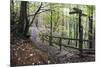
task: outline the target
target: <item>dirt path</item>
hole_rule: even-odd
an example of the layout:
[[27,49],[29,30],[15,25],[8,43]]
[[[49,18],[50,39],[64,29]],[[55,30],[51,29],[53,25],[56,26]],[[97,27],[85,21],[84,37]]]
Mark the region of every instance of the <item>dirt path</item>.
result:
[[43,43],[39,40],[35,40],[37,41],[32,41],[34,42],[36,47],[41,50],[47,52],[48,52],[48,59],[50,59],[51,63],[65,63],[78,62],[82,62],[95,61],[95,55],[90,55],[92,56],[88,55],[84,56],[86,57],[82,57],[80,58],[79,54],[78,56],[79,52],[79,51],[75,49],[70,48],[66,47],[68,48],[62,47],[62,49],[60,52],[59,48],[57,48],[53,46],[49,46],[49,44],[47,43]]
[[80,56],[78,55],[79,53],[79,51],[75,49],[70,48],[66,47],[68,48],[62,47],[62,49],[60,52],[59,48],[53,47],[55,46],[50,46],[49,44],[45,42],[43,43],[39,38],[38,34],[39,32],[38,33],[39,29],[34,29],[31,37],[32,42],[36,44],[33,44],[39,49],[42,51],[44,51],[48,53],[48,60],[50,60],[50,63],[64,63],[77,62],[84,62],[91,61],[95,61],[95,55],[90,55],[92,56],[85,55],[85,57],[81,57],[80,59]]

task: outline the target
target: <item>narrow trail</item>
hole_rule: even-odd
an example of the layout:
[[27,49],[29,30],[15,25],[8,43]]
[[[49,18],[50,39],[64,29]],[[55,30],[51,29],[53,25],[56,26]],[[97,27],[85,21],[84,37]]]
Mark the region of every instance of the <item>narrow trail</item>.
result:
[[43,43],[39,38],[37,34],[39,32],[33,31],[31,38],[32,42],[36,44],[34,45],[39,49],[48,53],[48,61],[50,58],[52,64],[53,63],[64,63],[77,62],[82,62],[95,61],[95,56],[93,55],[94,56],[89,56],[81,57],[80,59],[80,57],[79,54],[78,56],[79,52],[78,50],[67,47],[68,48],[62,47],[62,48],[61,52],[60,49],[56,47],[48,45],[50,44],[46,42]]
[[79,54],[79,51],[75,49],[70,48],[66,47],[68,48],[62,47],[62,48],[61,52],[60,49],[53,46],[49,46],[48,44],[43,43],[39,41],[32,41],[34,42],[36,47],[41,50],[47,52],[48,52],[48,59],[52,60],[51,61],[51,63],[64,63],[77,62],[82,62],[95,61],[95,57],[94,59],[95,56],[94,55],[88,56],[87,55],[84,57],[79,58],[81,57],[77,54]]

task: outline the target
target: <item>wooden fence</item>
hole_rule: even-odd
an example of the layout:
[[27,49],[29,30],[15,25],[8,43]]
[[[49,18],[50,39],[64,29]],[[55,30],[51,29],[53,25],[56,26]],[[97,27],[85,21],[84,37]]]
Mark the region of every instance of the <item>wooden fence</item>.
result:
[[[89,52],[95,53],[95,48],[93,47],[93,48],[84,49],[82,48],[82,49],[80,49],[79,47],[68,46],[70,45],[70,41],[79,41],[79,39],[74,39],[74,38],[66,38],[66,37],[60,37],[60,36],[52,36],[52,37],[50,35],[42,35],[42,42],[46,41],[49,42],[49,45],[53,46],[53,44],[55,44],[58,45],[60,49],[60,52],[62,50],[62,46],[64,46],[64,47],[69,47],[69,48],[77,49],[77,50],[81,50],[81,51],[88,51]],[[90,42],[94,40],[82,40],[83,42]],[[65,40],[69,42],[65,44],[64,43],[62,43],[62,40]],[[59,40],[56,42],[53,39],[55,38]],[[52,42],[51,44],[50,42]],[[49,40],[52,40],[52,41]],[[88,45],[90,45],[88,44]],[[52,39],[51,39],[52,38]],[[82,44],[83,45],[83,44]]]

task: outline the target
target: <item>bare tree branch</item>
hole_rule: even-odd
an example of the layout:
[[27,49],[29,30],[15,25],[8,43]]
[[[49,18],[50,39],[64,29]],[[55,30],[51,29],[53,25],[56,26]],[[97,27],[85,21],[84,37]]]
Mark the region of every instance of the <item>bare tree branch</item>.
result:
[[36,16],[40,10],[42,6],[42,1],[41,4],[38,9],[35,13],[33,18],[30,24],[29,25],[30,27],[33,22]]
[[[42,11],[37,13],[38,14],[48,11],[51,11],[51,9],[46,9]],[[28,15],[28,17],[33,16],[36,14],[31,14],[33,15]]]

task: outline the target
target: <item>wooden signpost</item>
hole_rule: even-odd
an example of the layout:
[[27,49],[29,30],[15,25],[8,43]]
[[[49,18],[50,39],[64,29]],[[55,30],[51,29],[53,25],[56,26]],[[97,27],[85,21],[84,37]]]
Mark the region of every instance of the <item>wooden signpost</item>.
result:
[[73,8],[73,11],[68,13],[71,14],[78,14],[79,16],[79,46],[80,56],[82,54],[82,50],[83,38],[83,27],[81,21],[81,17],[84,16],[88,16],[86,14],[82,13],[82,10],[77,8]]

